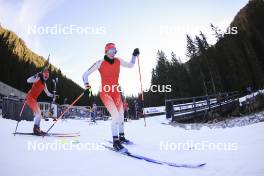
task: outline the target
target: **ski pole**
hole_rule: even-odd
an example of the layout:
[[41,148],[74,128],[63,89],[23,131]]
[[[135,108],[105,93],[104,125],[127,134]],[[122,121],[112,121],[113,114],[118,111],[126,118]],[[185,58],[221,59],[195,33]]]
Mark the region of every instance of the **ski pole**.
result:
[[19,116],[21,117],[22,114],[24,110],[26,104],[26,100],[25,100],[21,110]]
[[142,107],[143,113],[144,123],[145,128],[146,126],[146,121],[144,113],[144,99],[143,88],[142,83],[141,72],[140,65],[139,56],[137,56],[138,58],[138,67],[140,79],[141,89],[141,93]]
[[[53,127],[63,116],[77,101],[84,95],[84,92],[82,93],[69,105],[57,119],[50,127],[46,132],[47,134]],[[44,135],[43,136],[44,138]]]
[[[26,100],[25,100],[19,115],[20,118],[24,110],[26,104]],[[15,127],[14,137],[17,131],[17,128],[20,121],[17,121],[16,128]]]

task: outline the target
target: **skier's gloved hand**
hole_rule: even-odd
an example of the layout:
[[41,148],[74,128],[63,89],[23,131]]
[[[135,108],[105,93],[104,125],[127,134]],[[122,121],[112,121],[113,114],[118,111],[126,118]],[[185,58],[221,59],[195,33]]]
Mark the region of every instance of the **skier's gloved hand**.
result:
[[34,75],[35,79],[37,77],[39,77],[39,72]]
[[39,72],[35,74],[34,77],[35,79],[39,79],[41,75],[41,72]]
[[139,49],[140,48],[135,48],[133,52],[133,56],[138,56],[140,54]]
[[85,87],[84,94],[88,96],[88,97],[92,96],[92,90],[90,85],[89,84],[85,84]]
[[53,98],[52,96],[54,103],[56,100],[57,98],[58,100],[59,96],[60,95],[56,94],[54,96],[53,94]]
[[85,88],[86,89],[90,89],[92,87],[87,83],[84,84]]

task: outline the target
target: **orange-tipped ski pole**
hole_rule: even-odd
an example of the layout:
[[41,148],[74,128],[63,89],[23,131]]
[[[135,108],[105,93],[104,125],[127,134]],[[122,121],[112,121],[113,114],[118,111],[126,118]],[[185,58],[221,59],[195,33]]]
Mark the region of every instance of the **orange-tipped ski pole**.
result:
[[144,125],[146,128],[146,119],[144,113],[144,96],[143,92],[144,94],[143,89],[142,83],[141,72],[140,66],[139,55],[138,58],[138,66],[140,79],[141,89],[141,94],[142,106],[144,121]]
[[84,94],[84,92],[81,94],[69,105],[57,119],[50,127],[46,132],[47,133],[51,130],[56,123],[62,118],[63,118],[63,115],[77,102]]

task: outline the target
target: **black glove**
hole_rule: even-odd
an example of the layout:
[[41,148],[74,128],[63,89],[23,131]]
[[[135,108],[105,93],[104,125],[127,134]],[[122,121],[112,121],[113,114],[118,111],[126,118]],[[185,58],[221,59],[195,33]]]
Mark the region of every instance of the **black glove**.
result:
[[42,72],[39,72],[34,75],[35,78],[40,77],[41,73]]
[[57,98],[58,100],[59,96],[58,94],[55,94],[55,97],[54,95],[52,96],[54,103],[56,100]]
[[92,95],[92,90],[90,85],[89,84],[85,84],[85,89],[84,94],[88,96],[89,97],[93,96]]
[[39,75],[38,76],[43,83],[47,81],[43,78],[43,74],[41,72],[37,74]]
[[139,49],[140,48],[136,48],[135,50],[134,48],[133,55],[134,56],[138,56],[140,54]]

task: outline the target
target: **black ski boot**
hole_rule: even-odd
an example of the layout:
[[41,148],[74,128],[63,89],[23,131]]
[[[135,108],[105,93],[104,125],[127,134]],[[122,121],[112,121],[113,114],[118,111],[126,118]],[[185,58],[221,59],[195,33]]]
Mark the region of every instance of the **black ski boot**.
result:
[[38,125],[34,125],[33,132],[34,134],[38,136],[42,136],[46,134],[46,133],[42,131]]
[[130,145],[128,144],[132,144],[134,143],[125,138],[124,133],[119,133],[119,139],[122,144],[125,144]]
[[113,136],[113,147],[117,152],[124,153],[128,152],[128,151],[121,143],[117,136]]

